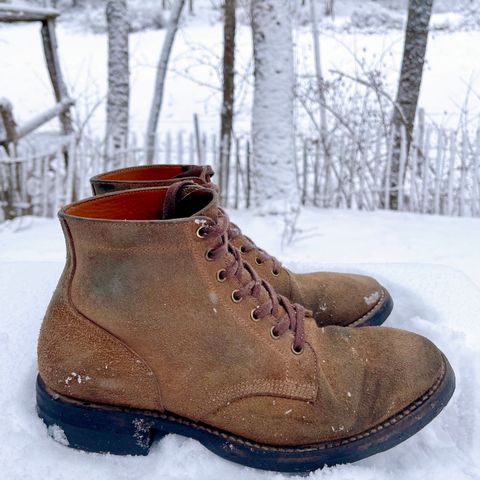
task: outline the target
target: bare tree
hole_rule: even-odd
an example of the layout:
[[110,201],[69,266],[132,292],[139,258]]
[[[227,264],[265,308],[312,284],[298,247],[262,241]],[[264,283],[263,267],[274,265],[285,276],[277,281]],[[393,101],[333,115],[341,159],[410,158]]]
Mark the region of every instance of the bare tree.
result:
[[325,15],[328,16],[334,16],[334,0],[325,0],[324,11]]
[[154,158],[155,140],[159,117],[163,100],[165,81],[169,60],[180,19],[185,4],[185,0],[176,0],[171,10],[170,19],[163,45],[157,68],[155,87],[147,128],[146,137],[146,160],[148,164],[153,163]]
[[108,0],[106,4],[106,12],[108,36],[108,84],[107,107],[106,140],[106,147],[107,159],[113,159],[113,166],[117,166],[120,159],[118,152],[125,151],[128,145],[129,123],[129,30],[127,0]]
[[398,208],[398,191],[402,136],[402,129],[404,129],[406,141],[406,151],[408,155],[411,142],[421,84],[429,31],[428,28],[432,10],[433,0],[409,0],[408,14],[402,63],[395,105],[392,120],[392,126],[394,130],[394,136],[390,180],[391,191],[390,198],[390,206],[393,210]]
[[330,144],[328,138],[327,111],[324,86],[324,80],[322,72],[318,25],[318,21],[316,11],[315,0],[310,0],[310,10],[312,25],[312,31],[314,50],[314,54],[316,77],[318,93],[319,107],[319,122],[320,140],[324,153],[325,165],[329,165],[330,161]]
[[292,40],[291,19],[289,8],[289,0],[252,0],[251,7],[254,60],[254,94],[252,114],[252,125],[254,188],[257,209],[261,212],[278,214],[292,212],[298,204],[297,188],[295,178],[295,170],[294,121],[293,117],[294,99],[293,46]]
[[223,62],[223,97],[221,115],[220,142],[219,181],[221,187],[223,187],[225,182],[225,172],[230,155],[232,139],[233,120],[234,108],[234,96],[235,86],[234,82],[235,72],[235,42],[236,20],[236,0],[225,0],[223,7],[224,9],[224,39]]

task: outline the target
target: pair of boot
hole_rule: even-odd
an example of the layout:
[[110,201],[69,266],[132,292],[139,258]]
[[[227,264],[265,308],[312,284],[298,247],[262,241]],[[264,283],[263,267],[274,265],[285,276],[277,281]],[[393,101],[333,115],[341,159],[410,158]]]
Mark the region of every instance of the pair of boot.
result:
[[129,168],[92,178],[94,197],[64,207],[59,214],[67,245],[67,263],[42,324],[38,348],[37,411],[47,425],[60,427],[69,446],[89,451],[123,454],[147,454],[153,441],[171,432],[194,438],[222,457],[245,465],[269,470],[305,472],[327,465],[354,461],[393,447],[421,429],[439,413],[454,392],[454,374],[446,358],[430,341],[416,334],[389,328],[368,326],[383,323],[393,307],[389,293],[371,277],[329,273],[294,274],[244,236],[219,206],[217,193],[210,181],[213,172],[209,167],[171,165]]

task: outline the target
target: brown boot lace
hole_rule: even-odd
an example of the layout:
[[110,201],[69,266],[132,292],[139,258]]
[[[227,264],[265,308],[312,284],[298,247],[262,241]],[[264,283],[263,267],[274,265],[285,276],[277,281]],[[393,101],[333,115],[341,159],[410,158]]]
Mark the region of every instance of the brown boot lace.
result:
[[[243,235],[246,241],[240,246],[241,253],[247,253],[253,250],[257,250],[259,252],[254,261],[259,265],[271,259],[273,263],[272,272],[275,276],[279,275],[282,267],[281,262],[277,259],[263,250],[258,247],[249,237]],[[239,227],[234,224],[230,224],[230,227],[228,232],[229,240],[231,241],[236,238],[242,233]]]
[[[259,265],[260,265],[270,260],[272,261],[272,274],[276,276],[280,274],[282,267],[281,262],[273,256],[257,246],[250,238],[243,234],[238,226],[230,222],[228,233],[229,241],[233,240],[242,234],[245,239],[244,243],[240,247],[240,253],[245,254],[255,249],[258,253],[254,261]],[[220,189],[216,184],[210,182],[205,184],[205,187],[213,190],[219,193]],[[213,177],[213,169],[208,166],[208,174]],[[225,215],[227,214],[222,209]]]
[[[268,293],[268,300],[251,311],[252,320],[258,321],[270,314],[277,320],[277,325],[273,327],[271,331],[272,337],[277,338],[289,331],[294,334],[294,341],[292,345],[292,351],[297,354],[302,354],[304,345],[304,320],[306,315],[310,315],[302,305],[293,304],[285,297],[276,293],[272,286],[266,281],[260,278],[253,267],[243,261],[240,251],[229,243],[230,222],[228,216],[223,210],[219,208],[218,222],[201,226],[197,231],[198,236],[205,239],[218,238],[219,242],[218,246],[208,249],[206,255],[209,260],[217,260],[227,253],[231,254],[233,260],[228,267],[219,272],[219,280],[223,281],[229,278],[237,278],[240,282],[244,281],[243,273],[247,270],[251,279],[240,288],[232,293],[232,300],[239,303],[244,297],[251,295],[260,301],[262,288]],[[284,314],[280,308],[280,305],[284,310]]]

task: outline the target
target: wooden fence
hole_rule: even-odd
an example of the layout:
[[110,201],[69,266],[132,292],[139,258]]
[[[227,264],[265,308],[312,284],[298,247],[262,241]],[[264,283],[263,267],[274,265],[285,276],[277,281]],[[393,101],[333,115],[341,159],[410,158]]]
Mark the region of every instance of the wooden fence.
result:
[[[318,139],[298,138],[296,170],[291,186],[299,191],[299,200],[303,205],[327,208],[388,209],[391,191],[389,179],[391,170],[393,135],[386,135],[380,128],[362,140],[340,130],[332,134],[327,154]],[[440,129],[430,125],[416,129],[408,157],[404,145],[401,150],[398,178],[398,210],[410,212],[480,217],[480,130],[473,132]],[[54,216],[61,205],[90,195],[89,177],[111,168],[144,164],[145,152],[133,138],[130,149],[113,157],[104,155],[104,147],[100,143],[71,140],[66,152],[60,148],[47,152],[24,148],[21,156],[13,158],[0,154],[0,220],[26,214]],[[207,163],[212,165],[217,173],[213,180],[221,185],[223,204],[230,208],[248,208],[254,204],[253,180],[254,168],[249,139],[240,137],[234,141],[231,156],[226,165],[218,165],[218,138],[214,135],[197,135],[181,131],[176,133],[167,132],[158,140],[155,155],[155,163]]]

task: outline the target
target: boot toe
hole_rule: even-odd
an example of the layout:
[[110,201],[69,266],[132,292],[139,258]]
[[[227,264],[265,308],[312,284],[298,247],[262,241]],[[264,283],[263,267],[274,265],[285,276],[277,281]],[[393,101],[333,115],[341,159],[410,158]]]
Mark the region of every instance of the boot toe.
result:
[[355,412],[354,423],[350,425],[350,432],[356,434],[367,430],[401,413],[406,413],[411,406],[419,402],[427,402],[430,396],[442,380],[446,370],[446,363],[442,352],[429,340],[419,335],[400,330],[382,327],[367,327],[359,329],[329,327],[319,331],[331,337],[330,342],[322,342],[323,355],[328,356],[335,354],[342,364],[322,362],[322,371],[330,385],[334,385],[336,391],[346,391],[345,396],[349,398],[344,402],[346,411]]
[[328,272],[316,272],[318,273],[295,274],[293,291],[295,300],[313,311],[316,322],[320,326],[332,325],[347,326],[355,326],[378,325],[386,320],[393,306],[390,295],[375,279],[370,276]]
[[[273,445],[318,445],[334,441],[350,443],[358,436],[369,436],[374,429],[390,429],[386,422],[393,424],[399,416],[415,416],[420,402],[427,405],[434,390],[441,380],[445,367],[443,355],[431,342],[421,336],[399,330],[380,327],[353,328],[329,327],[319,329],[315,327],[311,331],[314,337],[311,343],[316,352],[319,368],[317,398],[312,402],[294,401],[284,398],[262,396],[242,398],[230,403],[203,420],[208,424],[221,425],[229,424],[235,433],[261,443]],[[399,422],[392,427],[395,435],[403,436],[404,428]]]
[[443,354],[431,341],[419,335],[404,331],[389,329],[390,338],[384,344],[377,361],[377,370],[374,390],[381,392],[371,404],[372,411],[375,421],[380,422],[398,414],[405,413],[418,402],[426,402],[442,378],[445,372],[445,363]]

